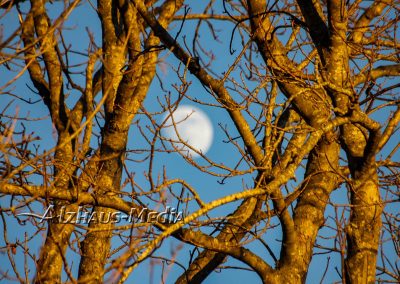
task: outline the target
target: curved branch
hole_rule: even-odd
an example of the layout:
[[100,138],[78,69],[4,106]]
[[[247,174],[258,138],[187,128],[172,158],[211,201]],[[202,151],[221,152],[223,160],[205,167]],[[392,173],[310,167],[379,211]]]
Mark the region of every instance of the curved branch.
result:
[[352,41],[357,44],[360,43],[363,39],[365,33],[369,30],[369,26],[370,22],[374,20],[376,17],[380,15],[387,6],[389,4],[389,0],[375,0],[373,4],[365,10],[365,12],[361,15],[357,21],[354,26],[353,31],[349,36],[349,40],[353,40]]
[[354,86],[356,86],[360,84],[365,82],[367,80],[375,80],[382,77],[399,76],[400,74],[400,64],[392,64],[394,65],[390,65],[378,66],[379,67],[373,69],[369,72],[366,72],[356,75],[354,79]]
[[182,229],[177,233],[184,241],[203,248],[214,251],[223,253],[231,256],[243,262],[248,265],[252,268],[257,272],[261,279],[265,278],[265,275],[273,272],[273,270],[264,260],[254,253],[238,244],[232,244],[235,242],[224,242],[220,241],[216,238],[211,237],[200,232],[187,229]]
[[134,1],[135,6],[141,15],[152,29],[156,36],[158,36],[163,43],[167,46],[182,63],[188,66],[189,71],[199,79],[203,85],[211,89],[211,91],[215,92],[219,98],[221,103],[224,105],[229,113],[242,137],[247,149],[253,158],[257,166],[261,166],[263,161],[263,153],[261,148],[258,144],[248,124],[240,112],[240,106],[233,100],[228,92],[220,81],[212,77],[203,69],[199,66],[198,62],[187,53],[183,49],[176,41],[163,27],[152,14],[149,13],[145,7],[142,1]]

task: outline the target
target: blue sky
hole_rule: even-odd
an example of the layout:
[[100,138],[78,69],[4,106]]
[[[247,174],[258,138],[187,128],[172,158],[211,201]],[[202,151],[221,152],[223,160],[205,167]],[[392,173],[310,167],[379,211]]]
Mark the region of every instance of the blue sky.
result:
[[[177,153],[159,153],[155,155],[153,176],[161,175],[165,168],[168,178],[181,178],[188,182],[199,194],[204,201],[210,201],[253,186],[254,173],[227,179],[224,184],[220,184],[221,178],[208,175],[189,164]],[[210,159],[233,168],[241,158],[240,154],[234,146],[225,142],[227,138],[221,129],[221,125],[227,128],[233,137],[238,134],[226,111],[222,108],[200,105],[184,97],[181,104],[192,104],[204,111],[211,119],[214,130],[214,142],[207,154]],[[97,44],[101,43],[100,23],[93,9],[86,2],[71,14],[65,26],[64,36],[67,43],[72,45],[73,49],[86,52],[89,42],[89,37],[85,30],[86,26],[91,31]],[[149,147],[136,125],[140,125],[146,135],[152,138],[152,133],[145,126],[150,126],[150,122],[144,114],[137,114],[129,134],[128,153],[126,164],[129,172],[134,174],[136,182],[145,189],[150,187],[145,175],[149,166],[148,161],[140,162],[147,154],[135,150]],[[165,103],[165,97],[170,95],[173,102],[179,96],[170,85],[180,83],[171,66],[176,69],[179,63],[173,56],[163,52],[161,57],[165,58],[165,65],[158,70],[159,78],[168,92],[161,89],[157,79],[154,80],[143,106],[149,112],[161,112],[161,107],[158,102]],[[219,38],[223,43],[211,40],[206,35],[204,47],[216,54],[212,67],[217,74],[225,72],[238,54],[229,55],[228,46],[232,25],[219,21],[216,25]],[[223,282],[234,283],[256,283],[260,282],[256,273],[235,269],[231,269],[212,274],[204,283],[219,283]],[[55,145],[56,137],[51,130],[52,126],[48,118],[38,122],[23,121],[27,128],[41,138],[39,143],[41,151],[49,149]],[[6,112],[11,115],[18,109],[20,115],[32,118],[40,118],[48,116],[48,111],[42,102],[31,105],[15,100]],[[192,99],[215,105],[215,100],[194,77],[188,74],[190,85],[188,93]],[[36,101],[39,97],[30,91],[27,86],[33,87],[26,72],[6,90]],[[314,255],[306,283],[318,283],[324,272],[327,260],[326,255]],[[15,220],[7,218],[9,239],[23,239],[23,232],[32,233],[32,227],[28,225],[24,227],[19,226]],[[130,279],[139,283],[149,283],[151,279],[149,260],[134,271]],[[16,29],[18,19],[14,9],[11,13],[2,18],[0,22],[4,31],[4,39]],[[330,265],[324,284],[340,280],[334,266],[340,270],[340,254],[331,254]],[[279,256],[281,234],[279,226],[273,230],[268,230],[265,237],[275,254]],[[176,250],[179,242],[173,238],[165,241],[155,255],[167,257]],[[184,26],[178,39],[182,45],[184,39],[191,43],[194,25],[189,20]],[[247,245],[273,265],[272,259],[258,241]],[[211,211],[211,216],[220,216],[232,211],[240,203],[236,202]],[[178,253],[178,260],[185,266],[189,259],[189,252],[194,248],[186,244]],[[347,203],[346,191],[342,188],[334,192],[331,199],[340,204]],[[173,266],[165,283],[172,283],[183,271],[177,266]],[[4,66],[0,66],[0,87],[15,74],[6,71]],[[80,260],[74,252],[69,251],[67,259],[73,260],[72,271],[76,272]],[[200,1],[191,1],[191,13],[201,12],[204,8]],[[57,3],[49,6],[51,16],[58,15],[63,4]],[[161,264],[154,267],[153,283],[160,283]],[[35,249],[40,248],[41,240],[40,235],[30,241],[30,246]],[[86,58],[77,54],[71,54],[70,62],[85,62]],[[72,91],[68,98],[71,105],[79,98],[79,93]],[[180,21],[172,24],[171,34],[175,34],[180,29]],[[230,259],[224,266],[244,266],[237,261]],[[1,106],[5,106],[12,98],[2,95]],[[319,239],[318,244],[332,245],[332,239],[325,240]],[[325,236],[332,236],[333,232],[325,228],[320,232]],[[165,113],[164,113],[152,116],[160,124]],[[20,250],[17,255],[17,261],[23,263],[23,254]],[[301,182],[304,171],[300,169],[296,174]],[[2,198],[1,205],[6,206],[10,200],[6,198]],[[328,206],[326,215],[333,213],[333,206]],[[205,24],[201,31],[205,35],[209,32]],[[78,76],[73,77],[83,85],[83,78]],[[203,159],[197,159],[198,164],[208,165]],[[188,209],[192,212],[198,208],[191,205]],[[117,247],[120,243],[114,239],[113,247]],[[277,219],[272,219],[271,224],[278,224]],[[252,88],[256,87],[256,83],[249,82]],[[42,210],[41,206],[35,205],[36,210]],[[161,150],[162,146],[159,141],[156,145]],[[234,48],[239,49],[239,44],[234,43]],[[390,143],[399,143],[396,138]],[[0,260],[7,255],[0,254]],[[247,168],[242,162],[241,169]],[[218,7],[218,12],[222,12],[222,7]],[[32,262],[29,267],[34,271]],[[40,183],[40,179],[32,180]],[[380,117],[381,122],[386,118]],[[18,66],[11,66],[17,70]],[[175,191],[180,192],[178,186]],[[149,205],[155,205],[149,201]],[[216,171],[222,173],[221,169]]]

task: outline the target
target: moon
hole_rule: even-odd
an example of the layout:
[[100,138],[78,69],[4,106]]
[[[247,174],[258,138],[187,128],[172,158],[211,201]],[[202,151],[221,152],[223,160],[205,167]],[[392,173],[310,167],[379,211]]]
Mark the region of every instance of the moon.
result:
[[176,147],[182,154],[186,155],[188,154],[195,158],[199,157],[200,155],[185,145],[183,144],[187,144],[203,154],[207,152],[211,146],[213,141],[213,127],[211,122],[207,115],[203,111],[196,107],[189,105],[181,105],[172,113],[167,113],[164,117],[164,121],[166,120],[163,130],[163,134],[172,141],[174,147]]

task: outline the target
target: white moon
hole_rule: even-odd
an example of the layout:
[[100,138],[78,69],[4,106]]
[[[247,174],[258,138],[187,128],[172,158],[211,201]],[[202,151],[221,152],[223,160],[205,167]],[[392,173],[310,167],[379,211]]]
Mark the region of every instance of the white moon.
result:
[[191,146],[191,147],[204,154],[207,152],[212,144],[213,138],[213,127],[211,121],[204,112],[194,106],[186,105],[181,105],[172,114],[168,113],[164,116],[164,120],[167,119],[163,129],[163,132],[166,137],[174,141],[173,145],[181,151],[185,155],[190,154],[194,159],[200,155],[182,143],[185,143]]

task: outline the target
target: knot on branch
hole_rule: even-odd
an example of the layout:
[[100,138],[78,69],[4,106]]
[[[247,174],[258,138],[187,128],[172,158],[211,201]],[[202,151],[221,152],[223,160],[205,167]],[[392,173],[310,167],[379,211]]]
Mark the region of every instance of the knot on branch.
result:
[[199,72],[201,68],[200,66],[200,62],[199,57],[190,57],[189,59],[188,68],[191,74],[194,74]]

